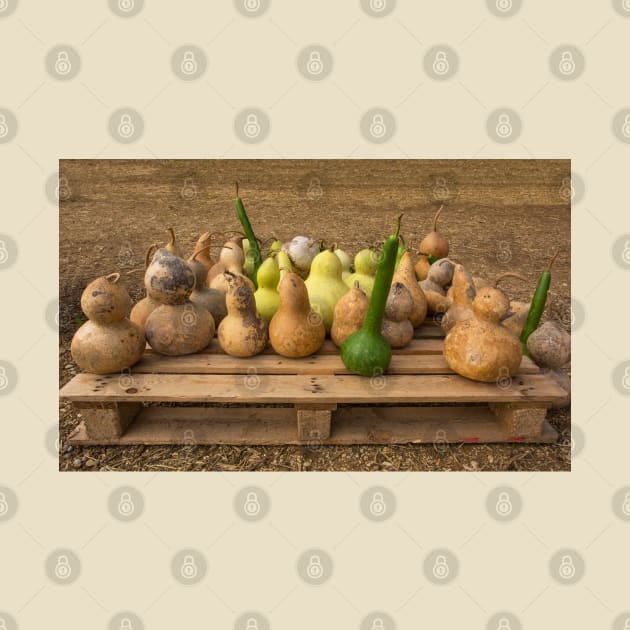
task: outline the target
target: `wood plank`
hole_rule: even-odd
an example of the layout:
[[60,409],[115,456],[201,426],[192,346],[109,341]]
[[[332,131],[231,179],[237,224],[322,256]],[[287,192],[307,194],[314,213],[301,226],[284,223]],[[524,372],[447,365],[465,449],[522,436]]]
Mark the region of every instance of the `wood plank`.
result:
[[74,405],[81,410],[82,416],[85,420],[87,435],[93,439],[115,438],[120,437],[138,414],[143,406],[141,402],[95,402],[91,403],[79,402]]
[[491,403],[489,407],[503,425],[504,429],[509,435],[523,437],[535,437],[540,435],[546,416],[546,410],[545,406],[522,406],[518,404],[510,403],[501,404],[499,403]]
[[323,405],[321,406],[307,405],[296,407],[298,440],[314,444],[323,442],[329,438],[331,430],[331,419],[332,411],[329,406]]
[[[334,418],[330,437],[325,441],[325,445],[435,443],[437,448],[448,443],[527,442],[553,442],[558,438],[555,431],[546,421],[540,438],[521,438],[516,440],[505,432],[493,413],[487,407],[367,407],[363,408],[341,408],[333,412]],[[158,444],[186,445],[205,444],[255,444],[259,445],[304,444],[298,439],[293,408],[205,408],[145,407],[126,433],[121,438],[96,441],[88,437],[82,422],[69,438],[70,443],[76,445],[103,444],[107,445]]]
[[[262,354],[249,359],[244,359],[223,354],[197,354],[178,357],[171,357],[148,352],[132,369],[132,374],[154,373],[195,374],[350,374],[338,354],[323,355],[319,354],[299,359],[290,359],[274,354]],[[452,370],[447,365],[443,355],[428,354],[408,355],[394,354],[387,374],[453,374]],[[540,369],[527,356],[523,358],[519,374],[539,373]]]
[[135,374],[131,386],[124,389],[117,375],[101,376],[83,373],[76,376],[60,391],[60,398],[73,401],[135,402],[139,401],[187,403],[220,403],[232,402],[249,403],[374,403],[385,402],[402,403],[531,402],[549,403],[565,398],[565,391],[545,374],[519,375],[513,379],[509,387],[503,388],[491,383],[478,383],[456,375],[387,375],[376,380],[353,375],[256,375],[254,380],[249,375],[161,374]]

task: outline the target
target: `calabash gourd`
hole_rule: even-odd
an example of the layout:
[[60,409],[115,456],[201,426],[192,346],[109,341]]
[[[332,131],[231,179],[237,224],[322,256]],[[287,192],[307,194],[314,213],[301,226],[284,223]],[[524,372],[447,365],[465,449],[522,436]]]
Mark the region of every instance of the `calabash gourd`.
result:
[[279,298],[279,306],[272,318],[269,327],[269,339],[274,350],[282,356],[294,358],[305,357],[317,352],[324,342],[326,332],[324,324],[321,318],[311,307],[308,293],[304,282],[298,274],[291,272],[285,275],[278,288]]
[[335,249],[334,252],[340,260],[342,267],[342,278],[343,280],[351,274],[351,268],[352,260],[348,253],[340,249]]
[[[224,272],[229,272],[234,275],[240,275],[248,282],[254,292],[254,285],[244,273],[243,269],[244,259],[244,253],[241,244],[241,237],[236,237],[237,240],[233,239],[224,244],[219,257],[219,262],[223,267],[223,271],[214,276],[210,282],[210,287],[226,293],[228,289],[228,281]],[[216,264],[211,270],[211,273],[215,271]]]
[[363,326],[356,332],[347,337],[341,347],[340,355],[345,366],[353,373],[365,376],[373,377],[383,374],[389,367],[391,360],[391,348],[390,344],[380,331],[389,292],[393,276],[399,239],[401,216],[398,218],[396,232],[385,240],[381,259],[377,271],[374,287]]
[[454,264],[449,258],[443,258],[435,261],[429,269],[427,278],[419,283],[425,294],[428,306],[428,311],[434,313],[445,313],[451,305],[451,299],[447,297],[445,288],[452,280],[454,269]]
[[334,252],[329,249],[321,252],[313,259],[308,277],[305,283],[308,291],[310,302],[315,311],[320,315],[328,333],[332,325],[334,308],[339,299],[349,291],[349,287],[341,279],[342,269],[341,262]]
[[[146,319],[151,312],[161,304],[158,301],[147,295],[134,305],[129,316],[131,321],[144,328]],[[159,247],[154,244],[149,247],[145,255],[145,274],[150,262],[150,261],[155,250]]]
[[435,258],[438,259],[447,257],[449,252],[449,244],[445,237],[437,230],[437,223],[444,206],[441,206],[436,213],[433,220],[433,230],[423,238],[419,245],[419,251],[431,255]]
[[257,273],[257,280],[258,288],[254,294],[256,303],[256,307],[259,313],[269,323],[278,309],[280,301],[278,289],[278,284],[280,280],[280,271],[274,258],[269,256],[260,266]]
[[147,295],[161,304],[182,304],[186,302],[194,287],[195,279],[192,269],[183,259],[168,252],[165,248],[161,248],[155,254],[145,273],[144,281]]
[[295,271],[294,269],[289,256],[286,251],[278,251],[275,256],[280,273],[279,281],[281,281],[287,273]]
[[416,276],[419,281],[425,280],[427,277],[429,269],[431,265],[428,254],[420,252],[418,261],[415,266],[415,270]]
[[141,327],[126,318],[131,304],[131,299],[124,287],[119,284],[120,274],[115,273],[95,280],[88,285],[82,294],[81,303],[82,310],[89,319],[76,332],[71,343],[71,354],[78,366],[84,371],[96,374],[108,374],[120,372],[132,366],[139,361],[143,354],[145,345],[144,332]]
[[546,321],[530,334],[527,340],[527,348],[530,356],[539,366],[553,368],[559,368],[566,364],[570,359],[571,355],[571,338],[569,334],[554,321]]
[[458,322],[472,318],[473,314],[472,307],[472,303],[476,295],[476,290],[473,281],[472,276],[461,264],[457,264],[454,269],[452,285],[449,291],[451,294],[452,304],[445,313],[440,322],[442,329],[447,333]]
[[402,256],[399,264],[393,278],[393,282],[400,282],[407,288],[413,300],[413,309],[410,320],[413,327],[418,327],[423,323],[427,315],[428,305],[427,299],[423,290],[416,279],[413,261],[411,252],[406,251]]
[[169,237],[169,241],[164,247],[170,254],[183,258],[183,253],[181,248],[177,242],[174,230],[172,227],[168,228]]
[[369,300],[365,292],[361,289],[358,281],[355,281],[353,288],[340,299],[335,306],[333,318],[333,322],[330,333],[331,338],[335,345],[340,347],[348,336],[357,331],[362,327],[366,316],[369,304]]
[[473,318],[463,321],[457,322],[445,337],[444,348],[444,355],[447,363],[454,372],[476,381],[493,382],[514,375],[520,367],[522,351],[519,339],[501,325],[500,320],[509,310],[509,301],[503,292],[493,287],[485,287],[478,291],[472,303]]
[[228,313],[219,326],[217,335],[222,349],[228,354],[239,357],[251,357],[263,351],[268,341],[268,325],[266,320],[257,313],[253,289],[251,283],[245,276],[225,271],[228,284],[226,299]]
[[198,252],[195,259],[204,265],[207,272],[211,269],[215,262],[210,255],[210,251],[212,238],[212,234],[209,232],[205,232],[200,235],[195,246],[194,252]]
[[353,287],[355,282],[358,281],[360,287],[365,293],[369,300],[372,292],[379,259],[379,255],[376,251],[366,248],[359,251],[355,256],[354,262],[355,272],[348,275],[344,278],[345,284],[349,287]]
[[414,301],[409,291],[403,283],[399,282],[392,282],[386,305],[384,317],[381,327],[381,333],[389,342],[392,348],[402,348],[408,345],[413,338],[414,328],[409,319],[414,311]]

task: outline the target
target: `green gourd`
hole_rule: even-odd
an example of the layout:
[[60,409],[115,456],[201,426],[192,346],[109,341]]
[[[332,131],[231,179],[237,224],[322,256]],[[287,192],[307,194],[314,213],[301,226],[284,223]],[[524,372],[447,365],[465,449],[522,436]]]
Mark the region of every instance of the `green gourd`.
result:
[[380,375],[387,370],[390,364],[392,354],[390,344],[380,332],[394,272],[399,242],[400,226],[402,215],[397,220],[396,232],[385,241],[377,271],[373,290],[367,314],[362,328],[348,337],[341,346],[341,357],[344,364],[352,373],[371,377]]
[[320,252],[313,259],[308,277],[305,282],[308,292],[311,305],[315,311],[319,314],[323,321],[327,332],[331,330],[335,306],[338,300],[349,291],[349,287],[342,281],[342,264],[332,248]]
[[274,258],[268,257],[259,268],[257,274],[257,278],[258,288],[254,294],[257,310],[262,317],[269,322],[278,309],[279,303],[279,294],[277,288],[280,278],[280,272]]
[[355,272],[345,277],[344,281],[350,289],[354,286],[355,281],[359,282],[359,286],[370,299],[374,285],[375,275],[377,270],[379,255],[373,250],[367,248],[360,251],[356,254],[354,262],[355,268]]

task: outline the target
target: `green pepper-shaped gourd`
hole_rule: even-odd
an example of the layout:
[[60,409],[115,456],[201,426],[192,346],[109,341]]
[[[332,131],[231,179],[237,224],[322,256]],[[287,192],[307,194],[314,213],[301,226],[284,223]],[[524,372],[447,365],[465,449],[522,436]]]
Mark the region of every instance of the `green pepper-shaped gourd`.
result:
[[340,354],[345,366],[353,373],[370,377],[379,375],[386,371],[391,361],[391,345],[383,336],[380,331],[386,305],[394,272],[398,250],[401,215],[397,221],[397,226],[395,234],[388,237],[384,244],[366,317],[362,328],[348,337],[341,346]]

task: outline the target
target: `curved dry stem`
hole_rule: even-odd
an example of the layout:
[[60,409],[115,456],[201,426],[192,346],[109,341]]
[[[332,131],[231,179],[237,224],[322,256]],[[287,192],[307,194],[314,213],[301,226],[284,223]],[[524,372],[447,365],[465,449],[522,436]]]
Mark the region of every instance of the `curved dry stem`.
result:
[[496,288],[499,282],[506,278],[514,278],[527,283],[528,279],[522,275],[518,273],[512,272],[506,272],[499,274],[495,277],[494,286]]
[[176,238],[174,230],[171,226],[167,230],[169,234],[169,243],[167,244],[174,246],[176,245]]
[[104,277],[109,282],[113,284],[117,283],[120,280],[121,274],[117,272],[115,272]]
[[437,226],[438,220],[444,207],[443,203],[436,213],[433,220],[433,231],[437,233]]
[[156,250],[159,249],[159,245],[155,243],[149,246],[146,252],[145,257],[144,266],[145,264],[145,270],[147,269],[150,263],[150,259],[152,258]]

